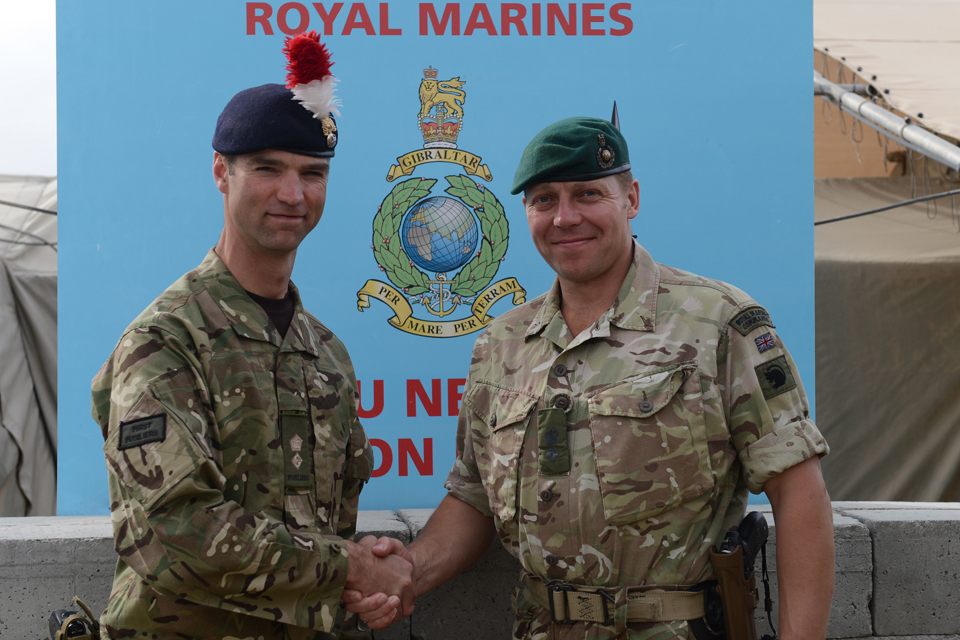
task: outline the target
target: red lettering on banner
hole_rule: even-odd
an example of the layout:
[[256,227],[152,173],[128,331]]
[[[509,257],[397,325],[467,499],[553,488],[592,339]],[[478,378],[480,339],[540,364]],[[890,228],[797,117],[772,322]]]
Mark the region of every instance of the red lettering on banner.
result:
[[361,381],[357,379],[357,388],[359,397],[358,402],[358,417],[363,418],[374,418],[382,413],[384,406],[384,380],[374,380],[373,387],[373,408],[369,410],[363,410],[363,398],[361,390]]
[[389,3],[380,3],[379,7],[380,19],[380,35],[402,35],[402,29],[394,29],[389,26]]
[[449,3],[444,6],[442,17],[438,18],[435,8],[432,3],[422,3],[419,5],[420,27],[420,35],[428,35],[428,22],[432,24],[434,35],[445,35],[446,27],[449,21],[451,25],[451,35],[460,36],[460,7],[459,3],[450,4]]
[[[289,2],[280,6],[277,13],[277,25],[282,32],[287,35],[296,35],[304,32],[308,29],[310,20],[308,10],[303,4],[295,2]],[[298,27],[294,28],[289,25],[288,19],[290,11],[296,11],[299,15]]]
[[527,35],[526,27],[523,22],[526,12],[526,8],[523,4],[512,3],[501,4],[501,35],[507,36],[511,35],[510,27],[515,25],[518,35],[525,36]]
[[380,477],[389,472],[392,466],[393,458],[393,454],[389,445],[384,441],[379,439],[371,438],[369,441],[371,446],[379,449],[381,456],[381,460],[380,465],[373,469],[372,474],[372,478]]
[[313,6],[317,12],[324,24],[323,33],[325,35],[333,35],[333,27],[334,21],[344,5],[341,1],[333,4],[332,10],[328,12],[322,3],[313,3]]
[[407,380],[407,417],[416,417],[417,413],[417,399],[419,398],[428,416],[441,416],[441,379],[432,379],[432,398],[427,393],[423,385],[420,380]]
[[[265,35],[273,35],[274,33],[269,21],[273,11],[272,7],[269,3],[261,2],[250,2],[246,4],[247,35],[256,35],[256,26],[260,25],[263,29]],[[258,9],[263,13],[257,14]]]
[[347,16],[346,23],[342,32],[344,36],[350,35],[355,28],[362,28],[367,35],[377,35],[364,3],[353,3]]
[[[633,32],[634,22],[628,14],[633,8],[630,2],[617,2],[609,7],[604,3],[546,3],[546,11],[544,16],[543,3],[508,2],[500,4],[500,21],[499,32],[487,2],[473,4],[462,34],[468,36],[483,32],[492,36],[501,35],[540,36],[544,34],[543,26],[546,21],[546,35],[624,36]],[[245,2],[247,35],[274,35],[274,26],[287,35],[301,34],[310,29],[310,5],[323,23],[322,34],[328,36],[334,35],[336,20],[342,13],[345,2],[322,3],[283,2],[275,12],[271,2]],[[370,36],[380,35],[393,36],[402,35],[402,28],[390,26],[390,2],[378,2],[379,32],[366,4],[354,2],[349,8],[340,35],[348,36],[359,30]],[[422,2],[418,4],[419,20],[419,35],[461,35],[461,3],[444,3],[441,12],[433,2]]]
[[485,3],[478,3],[474,5],[464,31],[464,36],[471,36],[476,29],[485,29],[489,35],[494,36],[498,35],[491,15]]
[[466,380],[463,378],[458,378],[454,379],[448,379],[447,391],[448,395],[448,416],[457,416],[459,413],[460,400],[462,399],[462,393],[461,389],[464,387]]
[[619,3],[612,6],[610,12],[611,19],[624,26],[619,29],[615,28],[611,28],[610,35],[617,36],[623,36],[632,32],[633,22],[630,18],[622,14],[622,12],[631,10],[632,6],[628,3]]
[[399,476],[408,476],[408,459],[413,462],[420,476],[433,476],[433,455],[432,438],[423,438],[423,445],[424,454],[422,459],[417,451],[412,439],[405,438],[401,438],[398,442]]
[[604,4],[591,3],[582,5],[582,35],[588,35],[601,36],[606,34],[606,29],[593,29],[593,24],[597,22],[603,23],[603,16],[595,16],[593,12],[604,9]]
[[556,23],[559,22],[565,35],[577,35],[577,17],[576,4],[571,2],[568,6],[568,15],[565,16],[559,4],[553,3],[547,4],[547,34],[551,36],[556,35]]

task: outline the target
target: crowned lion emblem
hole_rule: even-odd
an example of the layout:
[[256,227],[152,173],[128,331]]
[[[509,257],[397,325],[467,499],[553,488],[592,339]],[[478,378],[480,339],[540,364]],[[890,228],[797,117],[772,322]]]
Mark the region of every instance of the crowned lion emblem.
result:
[[461,118],[463,114],[462,106],[464,102],[466,93],[460,89],[465,83],[456,77],[444,81],[429,77],[421,80],[419,91],[421,106],[420,117],[428,116],[431,110],[442,104],[448,114]]

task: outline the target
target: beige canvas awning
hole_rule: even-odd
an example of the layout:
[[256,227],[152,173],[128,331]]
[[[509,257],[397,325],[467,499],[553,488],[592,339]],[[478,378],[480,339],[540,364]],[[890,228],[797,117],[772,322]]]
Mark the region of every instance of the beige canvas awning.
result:
[[[815,226],[817,421],[832,449],[822,463],[831,498],[838,500],[960,501],[960,247],[959,197],[953,210],[949,199],[908,206],[856,219]],[[912,196],[910,177],[866,179],[824,179],[815,181],[815,216],[821,220],[905,201]],[[933,192],[949,190],[949,184],[931,184]]]
[[[872,82],[890,104],[936,133],[960,140],[960,73],[956,72],[960,64],[960,0],[817,0],[814,4],[814,48],[823,51],[835,59],[845,58],[844,63],[866,80]],[[828,80],[837,81],[835,75]]]
[[[48,243],[57,243],[57,216],[0,203],[0,356],[0,516],[43,516],[56,514],[57,374],[57,253]],[[57,207],[57,178],[0,176],[0,200],[55,211]]]

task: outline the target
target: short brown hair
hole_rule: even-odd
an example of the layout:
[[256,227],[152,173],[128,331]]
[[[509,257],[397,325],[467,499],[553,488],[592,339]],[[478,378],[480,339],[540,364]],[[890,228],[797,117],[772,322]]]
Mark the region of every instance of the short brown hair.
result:
[[628,192],[631,186],[633,179],[632,171],[628,170],[622,172],[615,175],[618,184],[621,190],[621,192],[626,193]]

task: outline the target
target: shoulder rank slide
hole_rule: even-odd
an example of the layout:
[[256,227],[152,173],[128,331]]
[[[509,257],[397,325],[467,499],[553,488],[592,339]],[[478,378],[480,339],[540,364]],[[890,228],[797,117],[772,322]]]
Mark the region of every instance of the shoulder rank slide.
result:
[[761,326],[767,326],[775,328],[767,311],[762,307],[758,305],[746,308],[731,319],[729,324],[735,328],[741,335],[745,336],[753,330]]
[[120,423],[119,432],[118,451],[154,442],[161,442],[165,440],[166,430],[166,414],[161,414],[141,419]]

